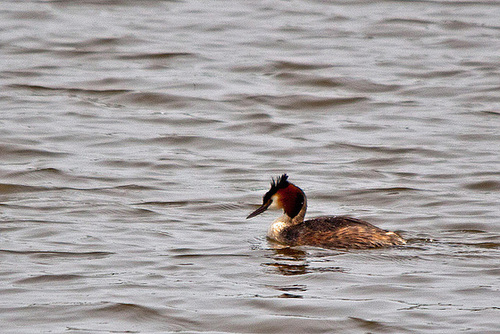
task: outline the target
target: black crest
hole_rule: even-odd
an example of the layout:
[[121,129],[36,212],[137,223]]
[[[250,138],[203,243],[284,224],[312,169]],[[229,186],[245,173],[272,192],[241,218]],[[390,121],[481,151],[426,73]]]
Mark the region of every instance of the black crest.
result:
[[288,177],[287,174],[283,174],[275,179],[273,177],[271,184],[271,189],[265,194],[264,199],[264,203],[265,203],[280,189],[284,189],[288,187],[290,183],[287,181]]

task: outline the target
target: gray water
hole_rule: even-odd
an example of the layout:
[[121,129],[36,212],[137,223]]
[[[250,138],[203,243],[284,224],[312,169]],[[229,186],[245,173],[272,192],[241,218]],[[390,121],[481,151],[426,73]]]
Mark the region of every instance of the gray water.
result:
[[[500,333],[500,3],[495,1],[102,1],[2,1],[0,5],[0,322],[1,333]],[[280,213],[270,211],[251,220],[244,219],[260,203],[271,178],[285,172],[308,194],[309,215],[347,214],[400,233],[409,240],[408,246],[388,249],[347,251],[308,247],[280,248],[265,239],[266,228]]]

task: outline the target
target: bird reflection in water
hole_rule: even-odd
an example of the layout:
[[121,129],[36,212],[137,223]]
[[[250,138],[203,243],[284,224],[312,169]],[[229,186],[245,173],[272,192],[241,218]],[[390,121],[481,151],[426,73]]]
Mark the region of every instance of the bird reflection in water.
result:
[[[273,272],[286,276],[301,275],[312,273],[325,272],[345,272],[344,268],[338,267],[321,267],[311,266],[310,261],[306,252],[300,249],[288,247],[283,247],[282,245],[271,243],[273,253],[267,257],[273,260],[262,264],[270,269],[271,267]],[[307,291],[307,285],[300,284],[299,284],[277,286],[271,285],[269,287],[282,293],[275,297],[282,298],[303,298],[303,296],[299,293]],[[317,258],[321,263],[326,261],[318,258],[329,256],[336,255],[341,253],[330,253],[326,254],[318,254],[313,257]]]
[[[325,267],[311,267],[310,263],[310,259],[308,259],[308,254],[304,251],[300,249],[288,247],[284,247],[273,243],[272,245],[273,255],[269,257],[274,261],[265,263],[263,265],[274,268],[279,273],[286,276],[297,275],[301,275],[316,272],[345,272],[344,268],[335,266]],[[330,252],[327,254],[315,254],[315,258],[323,257],[341,254],[342,253],[334,253]]]
[[264,263],[265,266],[272,267],[276,269],[278,273],[288,276],[291,275],[300,275],[305,274],[310,272],[308,269],[309,265],[306,258],[306,252],[301,250],[288,247],[274,247],[273,250],[274,253],[271,257],[274,262]]

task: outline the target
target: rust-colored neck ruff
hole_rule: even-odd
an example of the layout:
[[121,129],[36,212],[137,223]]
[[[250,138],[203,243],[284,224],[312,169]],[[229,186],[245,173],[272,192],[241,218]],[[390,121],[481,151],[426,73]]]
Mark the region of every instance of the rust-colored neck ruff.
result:
[[286,188],[281,190],[277,193],[280,206],[284,209],[283,215],[274,221],[269,228],[267,233],[268,237],[282,243],[287,243],[283,238],[283,231],[288,227],[297,225],[303,222],[307,209],[307,200],[304,192],[299,188],[292,184],[291,184]]
[[285,214],[292,219],[300,215],[303,210],[301,220],[303,221],[305,213],[307,207],[306,202],[306,197],[304,192],[299,188],[293,184],[289,184],[286,188],[278,190],[277,195],[279,203],[279,207],[283,208]]

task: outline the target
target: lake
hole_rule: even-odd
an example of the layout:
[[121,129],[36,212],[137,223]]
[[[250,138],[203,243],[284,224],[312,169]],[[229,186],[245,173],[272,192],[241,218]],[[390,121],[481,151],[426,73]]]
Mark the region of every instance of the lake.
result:
[[[5,333],[500,333],[500,1],[298,1],[130,1],[9,1],[0,2],[0,325]],[[320,215],[350,215],[401,234],[409,241],[405,247],[365,250],[350,250],[279,246],[265,239],[268,226],[280,213],[271,210],[248,221],[244,218],[260,204],[272,178],[284,173],[308,195],[308,218]]]

